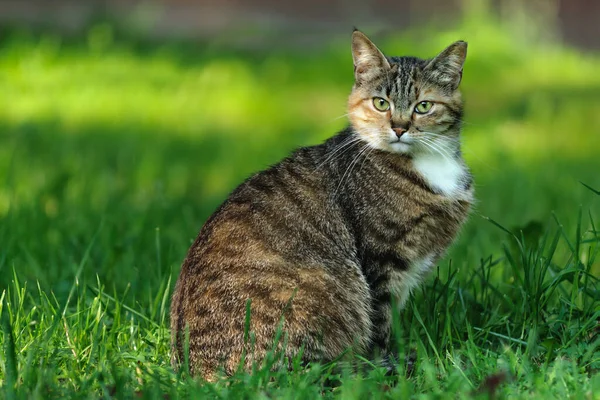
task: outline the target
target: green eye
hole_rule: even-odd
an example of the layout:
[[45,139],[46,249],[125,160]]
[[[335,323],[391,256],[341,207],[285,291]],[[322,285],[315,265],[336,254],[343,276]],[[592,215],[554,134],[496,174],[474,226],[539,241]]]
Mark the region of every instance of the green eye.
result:
[[428,101],[423,101],[419,103],[418,103],[415,108],[415,112],[420,114],[424,114],[430,111],[433,105],[433,103]]
[[380,111],[386,111],[390,109],[390,103],[386,100],[382,98],[378,97],[374,97],[373,100],[373,104],[376,109]]

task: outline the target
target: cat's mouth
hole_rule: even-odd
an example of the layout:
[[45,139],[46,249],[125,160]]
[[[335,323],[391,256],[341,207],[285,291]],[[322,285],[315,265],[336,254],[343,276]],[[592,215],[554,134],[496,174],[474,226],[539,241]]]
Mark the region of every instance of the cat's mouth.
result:
[[414,143],[414,139],[406,132],[400,135],[398,135],[393,131],[388,137],[388,145],[390,149],[394,152],[399,153],[407,153],[411,151],[412,146]]
[[389,140],[390,145],[397,143],[401,143],[406,145],[410,145],[414,143],[414,140],[409,135],[405,133],[399,137],[393,136],[395,137],[390,138],[390,142]]

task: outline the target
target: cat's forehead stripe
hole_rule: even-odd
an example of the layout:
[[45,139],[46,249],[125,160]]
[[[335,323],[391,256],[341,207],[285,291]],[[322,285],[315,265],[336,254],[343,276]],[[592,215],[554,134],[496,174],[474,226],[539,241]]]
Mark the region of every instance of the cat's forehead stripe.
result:
[[397,107],[401,109],[407,109],[416,97],[418,89],[416,84],[417,68],[413,59],[399,58],[391,59],[398,67],[394,72],[396,78],[392,80],[393,86],[391,89],[391,93],[395,94],[396,100],[395,102]]

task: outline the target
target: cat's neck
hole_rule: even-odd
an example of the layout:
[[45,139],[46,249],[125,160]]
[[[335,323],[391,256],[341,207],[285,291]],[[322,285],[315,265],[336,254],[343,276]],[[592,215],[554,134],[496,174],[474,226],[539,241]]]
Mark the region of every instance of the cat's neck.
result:
[[457,154],[448,156],[440,153],[423,153],[417,154],[412,157],[412,166],[416,172],[420,175],[431,189],[435,192],[450,198],[463,198],[467,195],[466,191],[470,183],[470,175],[466,166],[458,152]]
[[458,141],[455,148],[444,152],[426,151],[410,154],[392,153],[381,150],[366,151],[360,142],[355,142],[356,137],[350,128],[341,132],[334,138],[329,151],[335,153],[334,158],[344,159],[342,169],[345,173],[360,173],[362,168],[352,167],[352,160],[358,160],[354,164],[371,162],[375,164],[381,164],[381,172],[387,174],[391,171],[383,165],[396,165],[393,169],[400,173],[407,172],[413,175],[417,175],[426,185],[433,192],[452,199],[471,199],[471,177],[468,169],[462,158]]

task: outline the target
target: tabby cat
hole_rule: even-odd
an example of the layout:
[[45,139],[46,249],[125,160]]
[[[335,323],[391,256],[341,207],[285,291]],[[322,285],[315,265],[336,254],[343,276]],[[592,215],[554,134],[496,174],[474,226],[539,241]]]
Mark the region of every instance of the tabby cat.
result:
[[[461,156],[460,143],[462,104],[459,89],[468,44],[458,40],[432,59],[409,57],[387,57],[360,31],[353,31],[352,42],[355,81],[348,103],[349,126],[322,144],[297,150],[279,163],[250,177],[239,186],[207,221],[185,258],[171,304],[172,360],[175,369],[187,358],[192,373],[214,381],[219,370],[230,376],[244,358],[246,368],[263,359],[279,327],[287,336],[287,345],[283,350],[290,360],[301,352],[302,361],[331,360],[349,348],[365,357],[389,352],[392,303],[402,307],[411,293],[450,246],[467,217],[473,197],[472,178]],[[246,327],[248,307],[250,318]]]

